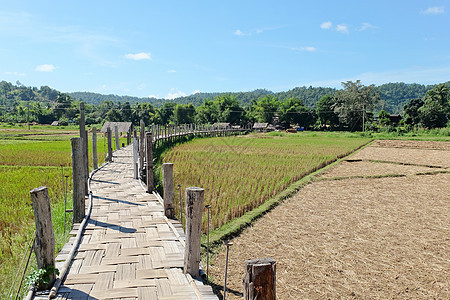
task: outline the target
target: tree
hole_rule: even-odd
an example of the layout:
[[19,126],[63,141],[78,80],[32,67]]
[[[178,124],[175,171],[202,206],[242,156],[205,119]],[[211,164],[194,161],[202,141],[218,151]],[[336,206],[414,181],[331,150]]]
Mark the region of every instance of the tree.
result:
[[132,106],[131,113],[132,114],[131,119],[132,123],[136,126],[139,126],[140,122],[140,120],[143,120],[146,125],[150,124],[157,123],[157,111],[155,107],[151,104],[149,103],[136,103]]
[[236,124],[241,124],[243,120],[243,117],[245,113],[244,109],[240,106],[238,101],[235,96],[229,95],[222,95],[216,97],[214,101],[214,109],[213,111],[216,115],[215,122],[222,122]]
[[390,114],[385,111],[386,110],[381,110],[378,115],[378,121],[380,125],[386,126],[390,125]]
[[189,124],[194,122],[195,110],[193,104],[188,104],[186,105],[182,104],[178,104],[175,106],[174,113],[174,122],[177,124]]
[[333,127],[339,125],[339,116],[335,113],[334,108],[335,102],[334,98],[330,95],[326,95],[322,97],[321,97],[317,103],[316,106],[316,112],[319,120],[322,125],[328,125]]
[[427,92],[425,96],[425,100],[430,99],[432,99],[436,101],[443,107],[444,107],[449,104],[448,103],[448,99],[450,95],[449,90],[449,88],[443,83],[441,83],[436,86]]
[[425,99],[425,101],[423,106],[419,108],[418,112],[419,112],[420,121],[422,125],[427,128],[436,128],[445,127],[447,121],[443,106],[435,99],[431,98]]
[[418,98],[410,100],[404,107],[404,114],[405,118],[404,119],[406,124],[412,126],[416,125],[420,123],[419,108],[423,106],[424,105],[424,101],[419,98]]
[[165,102],[162,107],[158,110],[158,122],[163,125],[170,123],[172,120],[173,122],[173,116],[176,103],[172,102]]
[[315,120],[315,114],[311,111],[304,105],[302,100],[297,98],[290,98],[285,100],[280,104],[279,109],[279,117],[280,121],[286,123],[287,126],[290,126],[292,124],[296,124],[303,127],[308,127],[313,124],[314,124]]
[[365,86],[358,79],[356,82],[348,81],[342,83],[344,89],[336,92],[334,96],[336,103],[334,107],[334,110],[338,115],[341,122],[347,124],[352,131],[364,129],[364,122],[367,121],[368,113],[372,111],[380,100],[379,94],[375,92],[375,85]]
[[206,99],[203,103],[202,105],[201,105],[196,109],[195,122],[199,124],[207,123],[211,124],[217,122],[217,115],[216,108],[217,108],[214,101],[209,99]]
[[279,105],[279,101],[275,97],[271,95],[267,95],[258,99],[258,100],[253,106],[253,111],[257,120],[260,122],[271,123],[273,122],[275,115],[278,110]]

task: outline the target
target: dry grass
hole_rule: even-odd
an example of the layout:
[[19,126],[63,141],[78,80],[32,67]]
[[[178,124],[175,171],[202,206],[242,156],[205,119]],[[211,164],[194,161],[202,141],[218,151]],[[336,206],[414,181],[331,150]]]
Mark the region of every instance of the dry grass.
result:
[[[450,299],[450,226],[449,173],[430,175],[413,175],[415,170],[401,168],[399,172],[406,172],[406,177],[361,178],[332,181],[328,180],[315,182],[308,185],[295,196],[273,210],[233,241],[235,245],[231,247],[228,286],[237,293],[242,292],[242,283],[244,262],[248,259],[271,257],[277,261],[277,299]],[[417,152],[421,160],[432,166],[439,166],[444,161],[450,161],[450,151],[444,149],[447,143],[440,148],[418,146]],[[389,142],[390,161],[413,161],[412,142],[407,142],[409,148],[393,147],[395,142]],[[215,257],[211,272],[217,285],[223,284],[224,254],[223,248]],[[371,159],[379,154],[380,144],[376,143],[356,154]],[[370,165],[365,162],[358,171],[362,175],[377,174],[371,170]],[[333,172],[337,176],[342,176],[339,164]],[[228,298],[240,298],[230,293]],[[388,164],[373,164],[377,167]]]

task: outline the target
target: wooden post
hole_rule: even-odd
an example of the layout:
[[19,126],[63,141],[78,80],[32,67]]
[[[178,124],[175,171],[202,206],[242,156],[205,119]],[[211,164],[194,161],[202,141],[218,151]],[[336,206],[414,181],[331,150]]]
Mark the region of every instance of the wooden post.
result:
[[83,151],[81,138],[71,138],[72,156],[72,161],[73,195],[73,223],[80,223],[83,219],[85,215],[85,183],[83,155]]
[[93,127],[92,130],[92,141],[93,159],[93,166],[94,170],[98,168],[98,164],[97,147],[97,132],[96,127]]
[[113,161],[112,142],[112,131],[110,127],[107,127],[107,135],[108,153],[108,161],[111,162]]
[[134,175],[134,179],[138,179],[139,178],[138,163],[138,141],[137,139],[133,139],[133,163]]
[[140,123],[139,142],[139,163],[140,169],[143,173],[144,167],[145,147],[145,124],[143,120],[141,120]]
[[[47,269],[55,267],[55,239],[53,229],[51,210],[50,201],[47,188],[45,187],[39,187],[30,191],[36,226],[36,234],[34,251],[35,251],[38,269]],[[53,272],[49,273],[50,280],[47,285],[38,286],[38,290],[44,290],[51,287],[56,278],[56,274]]]
[[175,214],[174,201],[175,196],[174,191],[173,168],[173,163],[163,163],[162,167],[163,175],[163,186],[164,192],[163,196],[164,204],[165,216],[169,218],[174,218]]
[[194,187],[187,188],[185,193],[186,197],[186,228],[186,241],[184,261],[184,274],[188,273],[194,277],[199,277],[200,249],[201,251],[201,227],[203,210],[204,188]]
[[85,185],[85,189],[86,196],[88,193],[88,186],[87,182],[89,175],[89,166],[88,145],[88,137],[87,132],[85,129],[85,109],[84,104],[82,101],[80,104],[80,118],[79,123],[80,137],[82,141],[82,146],[81,148],[83,152],[82,154],[83,158],[84,171],[85,181],[84,179]]
[[152,134],[148,132],[146,134],[146,173],[147,193],[151,193],[154,187],[153,186],[153,155]]
[[127,146],[130,145],[131,141],[131,125],[130,128],[127,132]]
[[120,139],[119,135],[118,126],[115,126],[114,130],[115,132],[115,136],[116,150],[119,150],[120,148]]
[[265,259],[248,260],[245,263],[246,274],[243,280],[244,292],[244,300],[251,300],[255,299],[262,300],[276,300],[276,262],[270,258]]

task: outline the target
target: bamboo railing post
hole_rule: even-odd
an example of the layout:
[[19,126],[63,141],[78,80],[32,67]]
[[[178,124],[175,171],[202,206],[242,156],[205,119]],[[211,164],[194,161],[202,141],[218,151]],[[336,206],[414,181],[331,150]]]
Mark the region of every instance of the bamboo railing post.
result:
[[82,141],[81,138],[71,138],[72,156],[72,161],[73,195],[73,223],[80,223],[83,219],[85,215],[85,183],[83,155]]
[[140,120],[140,124],[139,141],[139,167],[142,174],[144,170],[144,166],[145,148],[145,124],[143,120]]
[[113,161],[112,141],[112,132],[110,127],[107,127],[107,137],[108,155],[108,161],[111,162]]
[[251,300],[255,299],[262,300],[276,300],[276,263],[272,258],[268,258],[264,259],[249,260],[245,262],[245,266],[246,272],[245,276],[243,280],[244,294],[244,300]]
[[87,132],[85,129],[85,107],[83,102],[81,102],[80,105],[80,117],[79,124],[80,136],[82,143],[81,150],[82,148],[82,156],[84,168],[85,184],[85,192],[87,196],[88,194],[88,189],[87,180],[89,176],[89,168],[88,149],[88,145]]
[[96,127],[93,127],[92,130],[92,141],[93,159],[93,166],[94,170],[98,168],[98,162],[97,145],[97,132]]
[[119,135],[118,126],[116,126],[114,127],[115,135],[115,140],[116,146],[116,150],[119,150],[120,148],[120,139]]
[[162,167],[163,175],[163,190],[164,192],[163,197],[165,216],[168,218],[174,218],[175,214],[174,198],[175,198],[174,190],[173,171],[173,163],[163,163]]
[[56,278],[55,269],[55,239],[53,230],[51,210],[50,201],[47,187],[39,187],[30,191],[36,227],[36,234],[34,250],[36,255],[37,265],[38,269],[45,269],[49,271],[52,270],[49,274],[49,282],[45,285],[38,286],[39,291],[51,288]]
[[200,249],[201,251],[201,229],[204,195],[204,189],[197,187],[188,187],[185,192],[186,198],[186,241],[184,261],[184,274],[188,273],[194,277],[199,277]]
[[130,145],[131,141],[131,125],[129,129],[127,132],[127,146]]
[[152,138],[152,134],[148,132],[146,134],[146,175],[147,193],[151,193],[154,187],[153,184],[153,151]]
[[133,163],[134,175],[134,179],[138,179],[139,178],[138,161],[138,141],[137,139],[133,139]]

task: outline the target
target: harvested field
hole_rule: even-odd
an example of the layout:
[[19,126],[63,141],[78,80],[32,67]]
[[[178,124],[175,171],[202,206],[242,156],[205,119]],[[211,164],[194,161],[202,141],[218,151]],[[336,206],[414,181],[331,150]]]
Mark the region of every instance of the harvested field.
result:
[[[350,159],[365,159],[357,162],[344,162],[328,169],[321,179],[308,185],[293,197],[274,209],[233,240],[234,244],[230,250],[228,276],[229,298],[240,298],[245,260],[270,257],[277,261],[277,299],[450,299],[450,176],[448,164],[450,160],[450,142],[378,141],[354,155]],[[214,257],[214,264],[210,270],[216,284],[223,285],[225,256],[223,249]],[[332,181],[330,177],[356,176],[380,176],[369,178],[351,178]],[[429,169],[440,172],[427,175],[418,175]],[[380,156],[380,149],[388,150],[389,157]],[[383,163],[371,162],[382,159]],[[404,175],[401,177],[394,177],[390,175]]]

